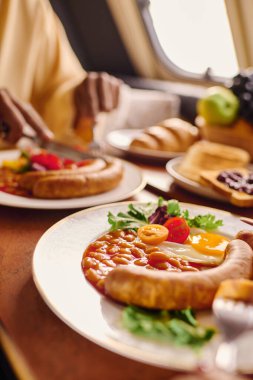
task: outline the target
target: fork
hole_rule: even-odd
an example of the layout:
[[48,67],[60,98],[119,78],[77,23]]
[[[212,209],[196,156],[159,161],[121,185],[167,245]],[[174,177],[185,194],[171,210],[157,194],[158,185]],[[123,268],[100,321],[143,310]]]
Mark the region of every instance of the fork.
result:
[[215,360],[217,367],[223,370],[231,373],[237,371],[238,367],[238,351],[236,343],[236,339],[244,332],[253,329],[253,305],[239,301],[227,300],[223,298],[216,298],[213,303],[213,312],[217,322],[217,324],[220,328],[223,334],[224,340],[220,345],[217,352]]
[[89,143],[87,149],[85,151],[88,153],[93,155],[94,156],[99,156],[103,155],[104,151],[104,150],[100,143],[93,139],[92,142]]

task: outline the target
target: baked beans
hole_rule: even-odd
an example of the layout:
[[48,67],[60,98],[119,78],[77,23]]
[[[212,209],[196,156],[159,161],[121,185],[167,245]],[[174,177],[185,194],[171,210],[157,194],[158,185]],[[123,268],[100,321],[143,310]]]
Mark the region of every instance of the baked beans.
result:
[[132,230],[117,230],[106,234],[105,234],[89,245],[84,253],[82,261],[82,268],[86,278],[90,282],[98,289],[103,292],[104,288],[104,280],[107,274],[114,268],[119,265],[135,265],[144,267],[150,270],[163,270],[176,272],[189,271],[198,271],[198,269],[190,265],[188,261],[182,259],[177,257],[172,257],[167,253],[163,252],[157,247],[151,247],[138,240],[137,233]]

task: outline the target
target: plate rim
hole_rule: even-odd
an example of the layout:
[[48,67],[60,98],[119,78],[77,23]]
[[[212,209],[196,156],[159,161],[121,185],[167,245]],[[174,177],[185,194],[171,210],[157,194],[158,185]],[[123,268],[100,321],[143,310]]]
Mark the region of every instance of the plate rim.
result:
[[[27,198],[6,193],[0,191],[0,206],[4,206],[13,207],[24,209],[57,210],[61,210],[95,207],[99,205],[102,205],[104,201],[102,200],[98,203],[95,201],[90,204],[88,204],[85,201],[91,198],[95,200],[96,195],[89,196],[85,197],[72,198],[64,200],[57,200],[33,198]],[[134,170],[137,175],[138,172],[139,178],[139,184],[135,188],[128,192],[117,196],[115,196],[116,202],[118,202],[131,197],[143,190],[147,182],[147,181],[141,168],[136,165],[121,158],[111,156],[107,155],[109,157],[113,157],[122,162],[124,166],[130,170]],[[11,149],[7,150],[0,151],[0,161],[2,160],[2,156],[7,152],[8,155],[16,154],[20,149]],[[29,202],[22,204],[22,199],[26,199],[35,202],[35,203]],[[3,193],[7,198],[7,200],[2,201],[1,196]],[[103,194],[105,195],[114,190],[114,188],[108,192],[97,194],[98,196]],[[70,202],[74,200],[78,204],[71,204]],[[41,204],[37,204],[36,201],[41,202]],[[48,204],[51,200],[53,204]],[[113,202],[110,198],[109,202]],[[18,197],[17,201],[14,200]],[[43,204],[44,200],[46,204]]]
[[[63,315],[51,302],[40,283],[37,273],[35,262],[39,253],[36,250],[37,246],[46,238],[46,235],[52,233],[50,232],[62,224],[64,224],[67,220],[80,215],[86,215],[100,209],[109,209],[112,207],[125,206],[130,203],[137,204],[145,204],[148,202],[132,201],[134,202],[127,201],[110,203],[107,204],[94,206],[83,210],[78,211],[61,219],[46,230],[37,242],[36,246],[33,253],[32,264],[32,277],[38,291],[43,300],[53,313],[69,327],[71,328],[83,337],[108,350],[124,357],[149,365],[153,365],[157,367],[175,370],[189,371],[193,369],[186,365],[184,368],[176,365],[167,365],[161,361],[162,362],[156,363],[151,361],[149,364],[147,361],[147,356],[152,356],[153,353],[145,352],[145,355],[136,357],[137,352],[141,354],[143,351],[140,347],[127,346],[126,343],[122,343],[107,335],[105,343],[100,339],[92,337],[91,333],[84,332],[74,324],[66,318]],[[214,210],[221,214],[226,215],[230,217],[234,217],[243,224],[248,225],[242,221],[240,221],[240,216],[227,211],[200,205],[183,202],[179,203],[184,207],[190,206],[191,208],[200,207],[201,209]]]

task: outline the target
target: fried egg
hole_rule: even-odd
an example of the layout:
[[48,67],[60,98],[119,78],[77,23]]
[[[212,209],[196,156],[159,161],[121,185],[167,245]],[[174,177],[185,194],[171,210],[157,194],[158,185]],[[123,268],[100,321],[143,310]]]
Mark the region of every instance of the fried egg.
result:
[[219,265],[223,262],[225,255],[225,250],[227,245],[229,241],[226,237],[216,234],[204,232],[199,233],[190,235],[184,244],[180,244],[172,242],[166,241],[158,245],[161,250],[169,255],[171,254],[193,263],[198,263],[202,265],[213,266]]

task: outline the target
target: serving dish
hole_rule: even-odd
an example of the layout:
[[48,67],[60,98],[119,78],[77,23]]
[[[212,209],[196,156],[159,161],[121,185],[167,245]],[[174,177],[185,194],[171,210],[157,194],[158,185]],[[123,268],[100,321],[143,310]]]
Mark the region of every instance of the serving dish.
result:
[[[76,208],[89,207],[105,203],[123,200],[132,196],[143,189],[146,184],[141,171],[137,166],[122,160],[124,171],[123,178],[118,186],[114,189],[104,193],[91,196],[87,196],[78,198],[64,199],[47,199],[29,198],[6,193],[0,191],[0,204],[15,207],[37,209],[71,209]],[[8,150],[0,152],[0,163],[5,160],[15,160],[19,155],[21,153],[17,150]]]
[[[123,307],[104,296],[85,280],[81,267],[81,262],[84,251],[89,244],[108,230],[107,214],[110,210],[114,214],[126,210],[129,202],[116,203],[97,207],[76,213],[62,220],[49,229],[40,239],[35,249],[33,260],[33,277],[36,285],[43,299],[56,315],[63,320],[66,324],[85,337],[101,346],[119,354],[138,361],[162,367],[184,370],[194,370],[200,365],[200,361],[211,361],[218,344],[219,338],[214,338],[203,350],[201,355],[189,349],[151,341],[133,335],[123,329],[120,322]],[[223,219],[224,225],[219,228],[220,233],[232,239],[238,231],[245,229],[253,229],[239,220],[237,216],[219,210],[211,209],[212,214],[219,218]],[[251,351],[252,333],[240,341],[242,356],[240,366],[249,370],[249,354],[244,354]],[[192,215],[210,212],[210,208],[182,203],[182,207],[187,208]],[[207,311],[198,313],[198,319],[204,323],[214,324],[211,313]]]

